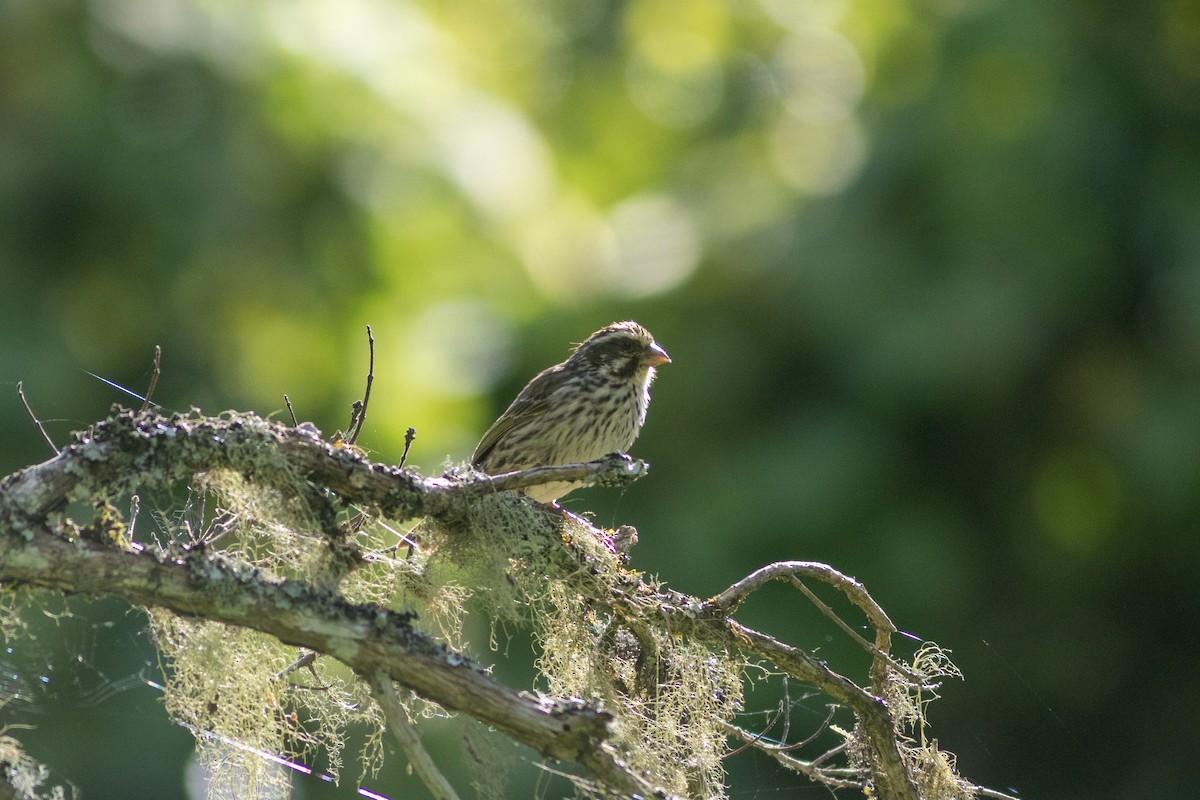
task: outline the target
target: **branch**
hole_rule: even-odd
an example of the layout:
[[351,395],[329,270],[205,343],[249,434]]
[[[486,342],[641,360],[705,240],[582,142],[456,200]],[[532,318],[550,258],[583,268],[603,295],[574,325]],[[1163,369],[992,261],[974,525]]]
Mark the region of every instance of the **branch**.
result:
[[[350,603],[334,591],[250,568],[198,544],[183,552],[122,550],[119,525],[100,512],[90,529],[61,518],[68,503],[82,500],[98,506],[143,487],[167,487],[213,470],[235,470],[249,483],[294,492],[298,481],[385,519],[429,518],[453,536],[466,535],[484,517],[503,508],[514,537],[506,546],[538,554],[542,580],[561,581],[592,610],[627,626],[647,660],[648,691],[675,668],[644,633],[653,629],[670,641],[683,637],[719,654],[740,654],[743,663],[764,663],[793,679],[812,684],[857,715],[867,770],[859,783],[884,800],[916,800],[918,793],[898,739],[899,724],[884,698],[886,672],[899,665],[889,656],[886,635],[896,629],[857,581],[818,563],[789,561],[762,569],[706,601],[644,583],[639,574],[622,569],[620,559],[593,543],[604,534],[582,520],[545,513],[544,505],[500,493],[558,480],[623,485],[645,474],[646,464],[618,453],[593,462],[539,468],[495,476],[466,472],[427,478],[407,469],[370,462],[355,449],[325,442],[311,425],[291,427],[246,415],[167,417],[121,411],[94,426],[53,458],[0,480],[0,583],[32,585],[66,593],[121,596],[131,602],[261,631],[287,644],[332,656],[369,681],[386,712],[389,701],[380,681],[393,682],[450,711],[469,715],[550,758],[579,763],[602,787],[625,795],[668,796],[634,768],[613,740],[612,715],[581,699],[536,697],[503,686],[470,660],[411,627],[411,617],[370,603]],[[870,691],[799,649],[743,625],[730,616],[747,596],[771,579],[798,581],[800,576],[824,580],[844,591],[878,630]],[[584,527],[567,535],[566,525]]]
[[607,735],[608,715],[584,703],[555,703],[514,691],[496,682],[478,665],[410,627],[410,616],[370,604],[349,604],[337,595],[299,582],[279,579],[226,562],[221,556],[197,550],[177,558],[161,558],[150,552],[125,552],[83,537],[70,542],[37,523],[16,531],[10,527],[0,539],[0,582],[23,584],[73,594],[121,596],[138,605],[161,607],[185,614],[268,633],[285,643],[329,654],[361,674],[381,673],[450,710],[466,713],[505,732],[548,757],[576,762]]
[[[788,768],[806,775],[828,786],[835,788],[853,788],[861,790],[865,788],[861,780],[856,779],[854,770],[848,768],[828,767],[821,767],[819,763],[828,759],[833,753],[833,750],[812,761],[804,761],[788,754],[793,747],[776,746],[766,741],[762,737],[731,724],[725,724],[725,728],[728,733],[745,742],[744,746],[758,749]],[[841,751],[845,746],[844,742],[836,750]]]
[[406,754],[413,768],[436,800],[459,800],[457,793],[438,769],[420,742],[420,737],[396,695],[390,679],[385,675],[376,674],[369,679],[372,694],[384,713],[388,726]]
[[16,389],[20,399],[30,417],[35,424],[50,447],[57,455],[60,451],[46,431],[41,421],[37,416],[31,407],[25,395],[23,388],[23,381],[18,381],[16,385]]
[[540,466],[518,471],[493,475],[477,474],[472,481],[473,491],[502,491],[515,490],[556,482],[582,482],[588,485],[599,485],[611,487],[624,487],[643,477],[648,473],[649,467],[646,463],[622,453],[614,453],[594,461],[548,466]]
[[[648,781],[634,774],[605,742],[611,716],[582,700],[537,698],[502,686],[475,663],[411,628],[409,617],[372,604],[351,604],[332,592],[244,567],[200,546],[182,554],[126,551],[112,546],[111,530],[94,530],[71,541],[52,527],[52,514],[74,499],[110,497],[146,483],[166,485],[190,475],[255,460],[255,479],[269,486],[294,482],[296,469],[355,502],[373,504],[392,517],[430,516],[456,520],[469,513],[470,497],[560,477],[604,479],[613,468],[613,461],[490,477],[425,479],[414,473],[371,463],[348,449],[323,442],[312,427],[289,428],[256,418],[213,419],[138,415],[123,411],[95,426],[92,437],[79,438],[53,459],[8,476],[0,484],[0,583],[34,586],[70,594],[117,595],[137,605],[152,606],[267,633],[285,643],[332,655],[363,676],[381,674],[450,711],[464,713],[501,731],[548,758],[581,763],[597,780],[631,794],[660,794]],[[251,459],[265,447],[282,458]],[[624,459],[616,459],[620,472],[628,474]]]

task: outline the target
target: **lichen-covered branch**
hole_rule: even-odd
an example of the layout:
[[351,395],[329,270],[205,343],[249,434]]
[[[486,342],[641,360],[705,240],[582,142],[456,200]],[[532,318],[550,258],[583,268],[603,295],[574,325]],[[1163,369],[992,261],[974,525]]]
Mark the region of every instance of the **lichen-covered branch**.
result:
[[[825,693],[857,717],[865,764],[860,775],[817,771],[890,800],[916,800],[919,793],[888,683],[905,669],[887,653],[892,624],[859,583],[825,566],[796,561],[771,565],[705,602],[645,582],[640,574],[623,569],[623,559],[603,533],[582,521],[500,492],[558,480],[625,483],[645,473],[645,464],[617,454],[594,463],[541,468],[505,475],[450,474],[434,477],[369,461],[357,448],[326,443],[311,426],[291,427],[245,415],[168,417],[122,411],[97,424],[51,459],[0,480],[0,583],[9,588],[27,585],[67,593],[120,596],[132,603],[262,632],[281,642],[338,659],[364,678],[402,736],[406,730],[388,693],[392,681],[420,698],[481,721],[549,758],[580,764],[598,792],[630,796],[704,795],[718,792],[711,784],[714,767],[703,768],[672,788],[657,782],[664,777],[639,749],[635,727],[664,725],[660,734],[685,746],[713,750],[718,764],[738,698],[726,697],[712,707],[714,739],[701,742],[669,725],[672,713],[686,724],[703,710],[689,707],[687,687],[674,702],[667,688],[686,680],[737,681],[744,663],[759,662]],[[193,483],[214,472],[234,473],[244,484],[300,497],[345,571],[372,562],[345,525],[336,522],[337,509],[355,509],[357,519],[424,520],[455,554],[483,530],[481,548],[496,552],[526,606],[551,608],[543,634],[583,638],[562,645],[610,662],[596,697],[578,687],[588,686],[585,665],[553,663],[553,648],[546,648],[553,697],[543,697],[505,687],[465,656],[415,626],[412,615],[371,602],[352,602],[336,590],[337,580],[311,581],[254,567],[197,540],[152,547],[132,548],[112,503],[136,492]],[[841,589],[862,609],[876,630],[875,661],[867,689],[796,647],[742,625],[731,616],[744,599],[767,581],[818,578]],[[65,515],[72,502],[98,509],[91,521],[74,522]],[[624,703],[635,701],[640,715],[614,727]],[[584,616],[594,620],[588,630],[577,629]],[[494,535],[501,516],[504,535]]]

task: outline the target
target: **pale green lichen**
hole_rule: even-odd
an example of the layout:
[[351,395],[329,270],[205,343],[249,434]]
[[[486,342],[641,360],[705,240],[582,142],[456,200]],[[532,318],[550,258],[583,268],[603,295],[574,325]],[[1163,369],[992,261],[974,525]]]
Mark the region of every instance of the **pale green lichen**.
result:
[[[923,800],[970,800],[976,796],[975,788],[958,774],[954,754],[941,750],[936,739],[927,738],[926,707],[939,697],[934,687],[944,678],[962,678],[962,673],[950,659],[949,652],[932,642],[924,642],[914,655],[908,669],[919,681],[894,676],[888,683],[884,693],[890,709],[901,754]],[[859,742],[854,751],[860,761],[865,760],[865,743]],[[859,768],[866,769],[863,762]]]
[[3,770],[5,783],[12,788],[14,797],[27,798],[37,798],[41,800],[66,800],[66,787],[52,784],[50,770],[27,755],[16,740],[0,732],[0,770]]

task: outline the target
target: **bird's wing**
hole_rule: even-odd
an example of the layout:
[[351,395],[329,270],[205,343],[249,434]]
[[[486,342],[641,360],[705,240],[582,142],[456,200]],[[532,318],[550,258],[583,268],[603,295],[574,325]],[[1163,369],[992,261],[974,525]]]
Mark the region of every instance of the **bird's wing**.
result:
[[493,424],[484,435],[475,450],[471,462],[475,466],[479,466],[490,454],[495,447],[508,433],[550,409],[550,396],[567,381],[567,374],[561,369],[562,365],[556,365],[541,372],[526,385],[506,410]]

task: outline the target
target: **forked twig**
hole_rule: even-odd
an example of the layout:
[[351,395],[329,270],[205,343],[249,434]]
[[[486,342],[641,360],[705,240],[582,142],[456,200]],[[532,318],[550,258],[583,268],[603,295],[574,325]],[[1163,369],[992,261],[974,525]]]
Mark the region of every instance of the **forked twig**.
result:
[[18,381],[16,385],[18,394],[26,410],[37,427],[45,439],[56,455],[62,453],[50,437],[39,419],[30,406],[23,390],[23,381]]
[[846,749],[846,743],[841,744],[811,761],[803,761],[788,754],[787,750],[793,748],[781,748],[766,742],[752,733],[729,723],[723,723],[726,732],[744,741],[749,745],[769,755],[778,762],[788,768],[801,773],[832,788],[864,788],[863,782],[849,777],[857,774],[853,767],[820,767],[820,764]]
[[[885,612],[871,596],[859,581],[822,563],[798,561],[783,561],[759,569],[703,603],[701,611],[708,614],[732,614],[750,594],[772,580],[786,580],[802,592],[825,615],[865,650],[917,685],[925,687],[926,676],[921,675],[889,654],[891,636],[897,629]],[[798,576],[812,577],[829,584],[842,591],[852,603],[864,613],[877,633],[877,642],[873,644],[859,634],[801,582]]]
[[302,649],[299,657],[290,665],[275,675],[275,680],[279,681],[296,671],[314,663],[317,655],[316,651]]
[[[747,741],[741,746],[736,749],[723,754],[720,758],[723,760],[738,754],[762,741],[784,714],[787,709],[786,703],[782,700],[773,716],[762,731],[755,735],[753,740]],[[728,723],[725,723],[728,728],[735,727]]]

